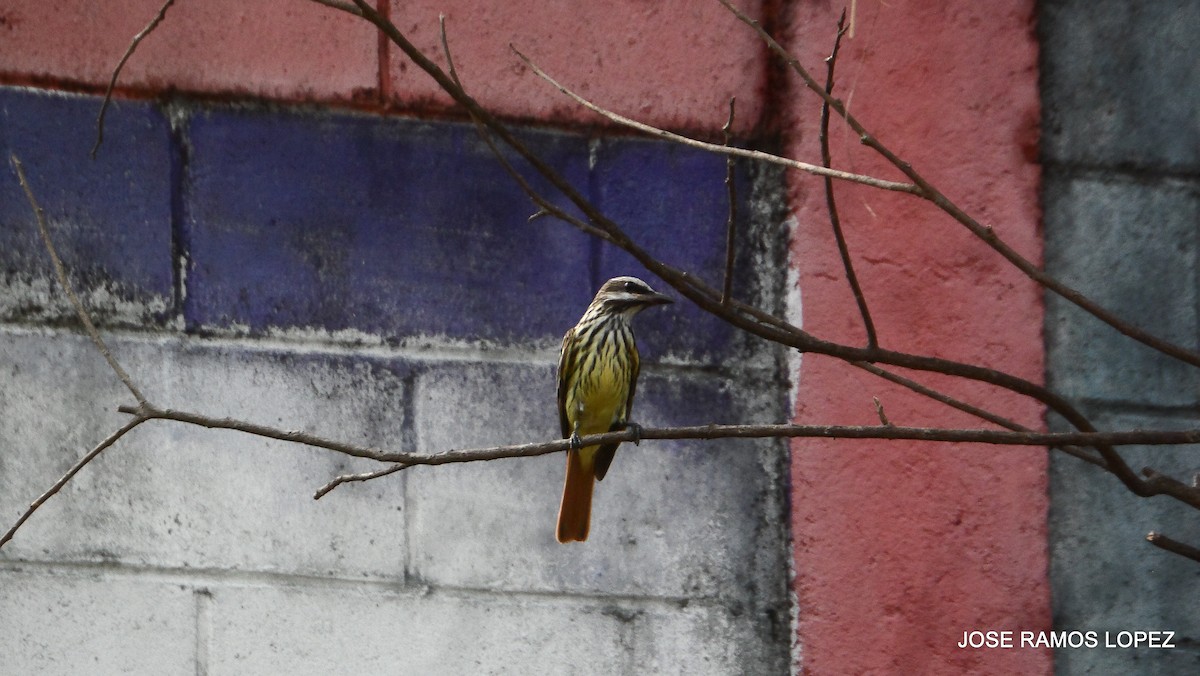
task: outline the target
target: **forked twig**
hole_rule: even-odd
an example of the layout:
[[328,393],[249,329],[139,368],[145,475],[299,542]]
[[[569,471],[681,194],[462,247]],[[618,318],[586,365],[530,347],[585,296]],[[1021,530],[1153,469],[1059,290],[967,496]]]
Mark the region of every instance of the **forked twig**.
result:
[[[145,398],[113,355],[96,328],[85,308],[73,289],[50,236],[44,213],[36,198],[25,174],[22,163],[14,153],[9,156],[19,182],[32,209],[43,244],[49,255],[58,281],[67,295],[77,315],[96,348],[104,357],[114,372],[142,407],[148,406]],[[19,528],[51,497],[56,494],[85,466],[129,431],[147,420],[144,416],[136,416],[94,447],[78,461],[44,493],[34,500],[13,526],[0,539],[0,547],[12,539]]]
[[[868,348],[875,348],[878,344],[876,330],[863,292],[854,268],[842,227],[834,191],[834,185],[831,177],[824,175],[823,180],[828,214],[844,269],[847,281],[850,286],[860,313],[866,334]],[[834,73],[842,39],[846,32],[846,14],[844,9],[838,21],[835,40],[830,56],[826,58],[827,70],[825,92],[831,95],[834,87]],[[829,137],[830,110],[828,102],[823,102],[820,118],[819,137],[823,167],[832,167]]]
[[[951,396],[923,385],[913,380],[866,362],[854,362],[853,365],[891,382],[896,383],[928,398],[989,422],[1013,431],[1030,432],[1035,430],[1007,418],[960,400]],[[1106,470],[1109,468],[1104,460],[1086,449],[1069,445],[1054,446],[1059,450]]]

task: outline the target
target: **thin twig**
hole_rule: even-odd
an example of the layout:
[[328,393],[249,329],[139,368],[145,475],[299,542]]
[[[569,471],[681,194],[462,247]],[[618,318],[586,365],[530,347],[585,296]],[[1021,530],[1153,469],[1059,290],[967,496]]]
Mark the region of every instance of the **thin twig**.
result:
[[31,504],[16,522],[0,539],[0,549],[12,539],[17,531],[48,499],[59,492],[80,470],[94,459],[102,452],[131,430],[147,420],[143,417],[136,416],[102,441],[81,458],[45,492],[35,500]]
[[1033,431],[1016,422],[965,402],[928,387],[911,379],[888,371],[868,362],[853,362],[852,365],[889,381],[903,386],[924,396],[1005,428],[1018,431]]
[[1146,540],[1155,546],[1167,551],[1180,555],[1197,562],[1200,562],[1200,548],[1180,542],[1160,533],[1151,531],[1146,537]]
[[[732,288],[736,246],[737,195],[734,177],[735,159],[733,155],[727,155],[725,182],[728,204],[726,242],[726,254],[725,269],[721,300],[721,305],[727,305],[732,297]],[[732,127],[734,122],[736,97],[731,97],[729,103],[729,111],[727,120],[722,129],[725,147],[732,147]]]
[[1200,354],[1154,335],[1127,322],[1078,291],[1043,271],[1001,239],[990,226],[984,226],[938,190],[909,164],[894,153],[847,111],[843,103],[824,90],[798,60],[773,38],[758,21],[742,12],[728,0],[718,0],[738,19],[757,32],[764,42],[800,76],[808,88],[815,93],[850,126],[863,143],[878,153],[910,179],[914,188],[903,191],[917,195],[931,202],[966,228],[1032,280],[1081,308],[1121,333],[1162,353],[1194,366],[1200,366]]
[[[868,347],[874,347],[878,345],[876,330],[862,289],[854,269],[842,227],[835,197],[833,179],[826,175],[823,180],[828,214],[847,279],[859,310],[867,336]],[[842,39],[846,32],[846,14],[844,9],[838,21],[835,41],[830,56],[826,58],[827,70],[825,92],[831,95],[834,87],[834,73]],[[832,161],[829,138],[830,109],[827,102],[823,102],[820,118],[819,137],[823,167],[832,167]]]
[[866,185],[885,190],[915,194],[918,189],[914,184],[891,181],[829,168],[783,157],[760,151],[710,143],[694,139],[633,120],[603,108],[562,85],[534,63],[514,46],[510,45],[510,49],[539,77],[547,81],[562,93],[588,109],[618,124],[677,143],[720,154],[737,156],[781,165],[814,174]]
[[446,27],[446,18],[445,14],[439,14],[439,34],[443,52],[447,61],[447,72],[454,83],[461,89],[465,90],[457,73],[449,46],[448,41]]
[[345,483],[367,481],[397,472],[411,466],[403,463],[397,463],[385,468],[373,471],[353,474],[345,474],[337,477],[317,490],[313,497],[315,501],[320,499],[339,486]]
[[88,313],[70,283],[64,267],[51,239],[44,212],[38,203],[28,182],[22,164],[14,153],[10,157],[21,186],[32,209],[42,241],[51,259],[56,276],[66,294],[86,332],[120,380],[140,404],[146,404],[146,399],[113,355],[94,325]]
[[882,404],[877,396],[873,396],[872,399],[877,416],[883,426],[892,426],[886,415]]
[[175,0],[166,0],[155,16],[132,40],[113,72],[99,111],[96,125],[97,129],[96,141],[90,152],[90,156],[95,159],[103,140],[104,119],[115,87],[122,69],[144,38],[148,36],[163,20],[168,9],[174,4]]
[[[1034,430],[1010,419],[965,402],[903,376],[891,372],[866,362],[853,362],[852,365],[892,382],[903,386],[923,396],[961,411],[1013,431],[1029,432]],[[1107,465],[1103,459],[1083,448],[1068,445],[1054,447],[1058,450],[1107,470]]]

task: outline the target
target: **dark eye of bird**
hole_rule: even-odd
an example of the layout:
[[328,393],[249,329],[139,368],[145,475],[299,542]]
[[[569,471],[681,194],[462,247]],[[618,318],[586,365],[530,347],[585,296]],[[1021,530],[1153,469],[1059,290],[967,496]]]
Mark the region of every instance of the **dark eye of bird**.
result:
[[630,281],[626,281],[624,285],[626,291],[633,293],[640,293],[645,291],[639,287],[639,285],[634,282]]

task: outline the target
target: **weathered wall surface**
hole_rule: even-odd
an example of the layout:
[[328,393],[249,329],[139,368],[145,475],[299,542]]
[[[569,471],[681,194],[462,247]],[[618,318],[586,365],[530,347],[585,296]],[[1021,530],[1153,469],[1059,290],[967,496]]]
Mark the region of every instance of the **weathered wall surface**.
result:
[[[965,651],[955,648],[964,630],[1051,628],[1051,569],[1057,626],[1120,616],[1136,597],[1147,618],[1172,618],[1184,571],[1145,582],[1138,563],[1094,542],[1129,540],[1073,510],[1077,462],[1049,468],[1043,450],[813,441],[776,443],[650,443],[625,449],[598,492],[592,541],[564,548],[552,541],[562,468],[561,457],[413,470],[311,501],[311,492],[334,475],[367,467],[328,453],[162,423],[140,429],[88,468],[0,552],[0,667],[39,673],[778,673],[801,667],[806,673],[1049,673],[1049,650]],[[156,402],[390,447],[432,450],[554,437],[553,372],[558,340],[606,277],[640,270],[622,253],[546,219],[525,222],[532,209],[445,96],[362,22],[295,0],[178,2],[126,67],[98,160],[89,160],[98,97],[127,44],[160,3],[15,0],[0,8],[0,149],[22,156],[74,278],[123,361]],[[814,160],[818,104],[770,62],[757,39],[715,3],[493,4],[454,2],[378,2],[417,44],[438,56],[437,15],[444,12],[464,84],[651,251],[717,282],[724,250],[724,165],[721,159],[615,133],[535,79],[507,51],[511,42],[556,76],[617,111],[666,127],[716,134],[736,94],[739,134]],[[1051,3],[1043,11],[1047,262],[1071,281],[1122,275],[1129,284],[1099,298],[1184,342],[1194,341],[1194,287],[1163,276],[1162,258],[1191,270],[1195,252],[1130,232],[1124,208],[1192,241],[1195,233],[1195,120],[1173,95],[1196,73],[1165,58],[1195,21],[1186,2],[1126,17],[1110,2],[1093,24],[1072,17],[1089,3]],[[1033,2],[860,2],[839,70],[839,93],[874,132],[1030,259],[1040,261],[1037,62]],[[845,231],[885,346],[983,363],[1038,381],[1043,376],[1042,294],[948,218],[911,199],[839,185]],[[123,390],[70,320],[15,180],[0,182],[0,513],[11,519],[84,451],[122,422]],[[646,424],[727,421],[875,422],[874,395],[897,424],[976,425],[820,357],[804,357],[790,374],[781,356],[680,304],[638,318],[645,365],[636,416]],[[863,339],[833,245],[818,181],[741,168],[740,295],[791,314],[822,338]],[[1062,309],[1049,304],[1050,383],[1086,398],[1101,416],[1134,399],[1149,420],[1187,423],[1195,406],[1193,379],[1103,336],[1058,329]],[[819,75],[831,42],[838,5],[766,2],[768,25]],[[1126,89],[1081,89],[1106,57],[1159,98],[1151,119]],[[1169,27],[1162,49],[1106,50],[1123,24]],[[835,163],[895,179],[835,122]],[[1155,263],[1063,255],[1102,234]],[[1071,350],[1111,350],[1113,371],[1081,374],[1069,369]],[[1144,502],[1139,532],[1182,520]],[[1005,399],[1003,413],[1038,425],[1040,408]],[[937,381],[954,395],[995,402],[991,390]],[[1058,656],[1059,669],[1086,672],[1088,656]],[[1157,146],[1126,131],[1139,125],[1156,131]],[[1185,310],[1154,312],[1184,297]]]
[[[1045,104],[1043,159],[1047,170],[1044,191],[1047,269],[1143,328],[1193,350],[1200,347],[1196,278],[1200,207],[1200,87],[1195,36],[1200,29],[1200,3],[1184,0],[1152,3],[1053,1],[1042,3],[1038,24],[1043,44],[1042,93]],[[1053,457],[1051,465],[1051,570],[1056,627],[1066,630],[1168,630],[1177,632],[1175,650],[1058,650],[1057,673],[1192,673],[1200,666],[1200,566],[1141,542],[1149,531],[1159,531],[1188,543],[1200,540],[1195,511],[1164,497],[1143,500],[1127,492],[1115,480],[1069,458]],[[1119,428],[1196,426],[1200,394],[1198,371],[1135,343],[1054,296],[1047,297],[1048,380],[1057,388],[1081,400],[1099,425]],[[1195,447],[1132,448],[1127,456],[1132,467],[1150,466],[1184,479],[1200,472]]]
[[[550,218],[525,222],[534,210],[467,123],[446,120],[450,107],[363,24],[305,3],[178,3],[129,64],[97,161],[88,160],[101,88],[128,41],[153,15],[158,3],[17,2],[0,9],[0,153],[21,156],[66,263],[120,359],[155,403],[391,448],[437,450],[555,438],[554,371],[559,340],[607,276],[640,272],[628,258]],[[624,449],[597,493],[592,538],[585,545],[561,546],[552,537],[563,472],[561,456],[413,470],[366,484],[344,486],[316,503],[311,493],[333,476],[370,467],[323,451],[164,423],[139,428],[89,466],[0,552],[0,671],[7,673],[776,673],[787,670],[789,626],[785,446],[769,442],[649,443]],[[678,128],[718,128],[730,93],[738,93],[747,130],[761,110],[762,54],[752,36],[695,39],[723,9],[694,15],[683,3],[646,12],[605,10],[583,23],[571,13],[543,16],[549,40],[522,28],[529,16],[399,3],[392,15],[426,47],[435,45],[437,11],[447,13],[462,77],[502,114],[558,125],[558,129],[520,127],[522,136],[652,252],[718,283],[725,239],[724,160],[671,146],[575,127],[585,117],[513,65],[508,42],[623,109]],[[77,334],[17,183],[7,171],[0,185],[0,502],[6,525],[87,449],[124,421],[114,408],[129,399],[88,341]],[[635,418],[648,425],[783,419],[787,382],[777,355],[681,304],[638,319],[644,365]],[[739,172],[745,225],[738,293],[778,306],[784,242],[777,178]],[[653,61],[658,77],[629,78],[629,67]]]

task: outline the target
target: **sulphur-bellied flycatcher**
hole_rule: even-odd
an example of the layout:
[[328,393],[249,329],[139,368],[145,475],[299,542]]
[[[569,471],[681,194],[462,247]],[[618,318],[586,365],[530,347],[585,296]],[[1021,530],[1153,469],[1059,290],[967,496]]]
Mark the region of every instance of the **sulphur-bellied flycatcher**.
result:
[[632,317],[647,307],[672,302],[670,298],[651,289],[645,282],[633,277],[624,276],[611,279],[604,283],[578,323],[564,334],[557,377],[557,399],[562,435],[573,440],[568,453],[566,474],[556,533],[558,542],[583,541],[588,537],[594,480],[604,479],[619,443],[580,447],[579,437],[621,429],[627,425],[632,406],[640,364],[631,324]]

